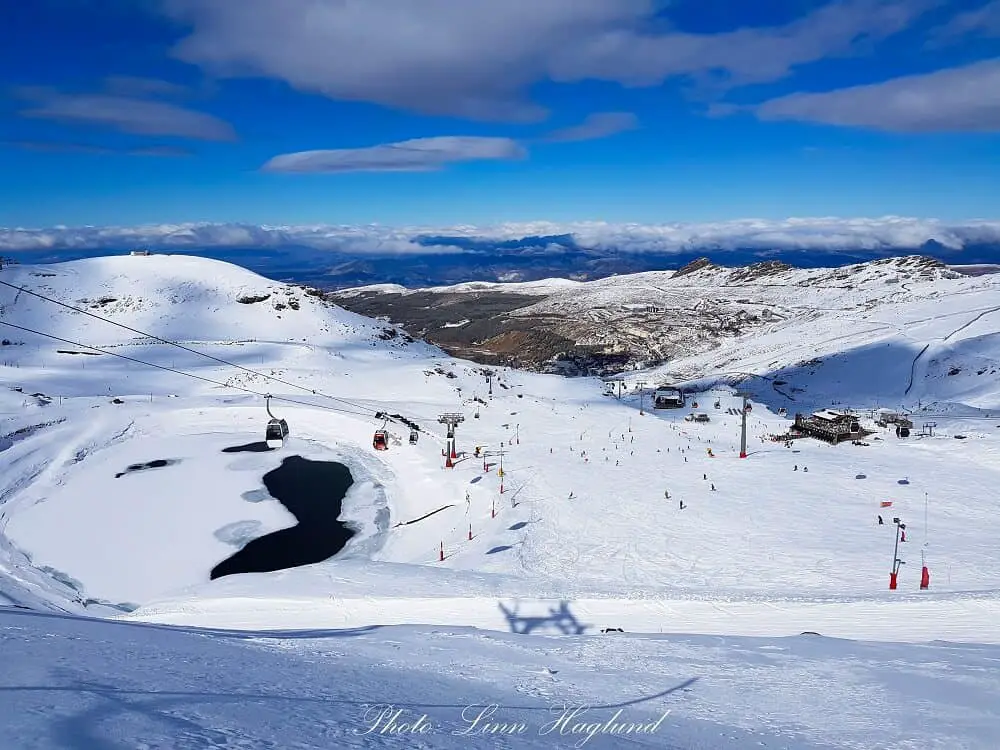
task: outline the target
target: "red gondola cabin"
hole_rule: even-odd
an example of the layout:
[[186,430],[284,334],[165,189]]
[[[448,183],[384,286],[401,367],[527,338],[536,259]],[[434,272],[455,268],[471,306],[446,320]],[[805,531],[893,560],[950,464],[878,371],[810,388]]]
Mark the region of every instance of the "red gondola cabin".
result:
[[386,430],[379,430],[375,431],[373,439],[373,446],[375,450],[388,450],[388,434]]

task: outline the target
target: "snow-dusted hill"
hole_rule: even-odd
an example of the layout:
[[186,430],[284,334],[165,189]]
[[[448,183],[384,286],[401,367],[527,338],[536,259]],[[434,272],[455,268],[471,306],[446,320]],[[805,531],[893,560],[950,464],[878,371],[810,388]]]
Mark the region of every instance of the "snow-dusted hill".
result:
[[[0,603],[118,620],[97,623],[3,614],[4,654],[22,649],[13,685],[94,691],[94,668],[110,641],[123,638],[155,653],[186,654],[171,680],[199,680],[205,669],[246,671],[249,649],[262,649],[280,682],[303,660],[316,664],[290,694],[335,702],[330,724],[300,746],[414,746],[412,737],[347,738],[349,699],[316,686],[389,667],[350,699],[397,701],[389,683],[428,697],[440,722],[467,688],[472,701],[615,704],[698,679],[675,697],[642,703],[644,718],[671,709],[673,732],[642,739],[658,747],[743,747],[751,740],[781,747],[993,747],[1000,738],[1000,721],[989,699],[998,687],[988,668],[993,647],[925,645],[936,641],[1000,644],[1000,554],[991,529],[1000,506],[1000,405],[995,378],[971,374],[998,359],[991,316],[1000,303],[989,276],[915,280],[834,291],[831,284],[742,285],[739,293],[788,316],[672,364],[674,372],[634,374],[633,381],[700,376],[709,424],[685,422],[686,410],[649,412],[648,396],[606,397],[602,382],[475,366],[292,288],[227,265],[190,257],[149,256],[3,269],[0,279],[234,364],[207,359],[7,287],[0,287],[0,439]],[[291,456],[344,463],[354,478],[339,515],[356,534],[332,560],[292,569],[208,579],[210,570],[250,540],[293,525],[294,519],[263,485],[263,477]],[[861,410],[890,402],[909,388],[906,399],[923,399],[935,434],[902,440],[877,427],[864,446],[771,442],[790,422],[776,411],[826,399]],[[289,738],[241,715],[210,710],[188,695],[181,708],[163,708],[197,747],[245,740],[231,722],[251,722],[261,746]],[[290,422],[291,436],[277,452],[243,451],[264,436],[264,392],[284,399],[271,407]],[[739,459],[739,398],[721,381],[743,372],[755,394],[747,459]],[[423,428],[416,446],[395,422],[388,452],[371,449],[379,411],[405,415]],[[70,671],[44,677],[38,633],[61,645],[75,638]],[[138,705],[152,686],[132,665],[117,661],[113,669],[135,694],[99,693]],[[713,299],[706,269],[670,279],[691,303]],[[440,413],[461,412],[456,466],[445,469]],[[36,702],[15,690],[19,709],[1,715],[27,737],[38,728]],[[899,591],[886,590],[895,541],[893,515],[906,522]],[[236,628],[242,635],[207,634],[207,640],[159,626]],[[931,680],[943,664],[962,679],[963,697]],[[59,716],[97,709],[60,698]],[[873,730],[888,700],[900,721]],[[329,628],[314,640],[272,631]],[[220,677],[205,690],[218,695],[240,693]],[[102,353],[42,337],[24,328],[103,349]],[[918,589],[922,562],[931,570],[930,590]],[[932,707],[936,722],[923,721],[914,703]],[[455,680],[430,678],[446,661]],[[829,637],[882,642],[877,645],[828,641]],[[315,503],[330,502],[325,488],[315,488]],[[532,746],[526,738],[508,738],[510,747]],[[453,741],[423,737],[428,748]],[[888,679],[896,697],[878,692]]]
[[[382,329],[374,321],[345,311],[322,300],[319,293],[305,288],[273,282],[229,263],[188,256],[152,255],[104,257],[43,266],[15,266],[5,269],[2,280],[17,286],[29,286],[33,291],[147,331],[155,327],[157,335],[175,340],[187,338],[203,342],[231,343],[237,341],[276,342],[305,341],[318,347],[332,343],[366,343]],[[0,287],[0,299],[5,319],[27,326],[40,325],[67,338],[97,332],[99,345],[135,343],[140,339],[133,333],[111,326],[94,329],[94,319],[58,307],[36,297]]]

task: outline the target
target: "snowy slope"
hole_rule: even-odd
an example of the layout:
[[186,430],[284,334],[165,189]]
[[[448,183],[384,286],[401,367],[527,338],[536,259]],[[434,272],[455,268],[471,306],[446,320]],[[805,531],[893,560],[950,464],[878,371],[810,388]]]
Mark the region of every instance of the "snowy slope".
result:
[[932,406],[934,414],[957,407],[973,407],[1000,412],[1000,284],[979,280],[958,285],[948,280],[926,285],[919,296],[906,294],[888,304],[849,300],[819,312],[807,299],[787,308],[787,319],[764,327],[759,331],[724,342],[718,348],[693,356],[679,358],[651,373],[656,380],[699,379],[710,381],[716,372],[731,381],[730,374],[744,372],[783,382],[761,390],[759,377],[746,384],[773,405],[805,411],[840,400],[910,409]]
[[[990,317],[996,289],[980,278],[927,281],[926,299],[880,304],[876,334],[841,309],[681,362],[689,376],[760,371],[749,428],[750,458],[739,460],[739,399],[723,384],[697,397],[712,421],[696,426],[682,419],[690,410],[648,412],[634,392],[620,402],[603,395],[603,383],[492,368],[492,397],[482,368],[448,358],[434,348],[387,335],[379,324],[234,267],[190,257],[106,258],[2,273],[1,279],[74,304],[97,304],[96,313],[256,370],[248,373],[6,289],[0,295],[4,321],[229,384],[223,387],[108,356],[58,353],[73,347],[0,325],[13,343],[0,349],[0,379],[18,390],[0,389],[0,603],[116,618],[118,624],[60,621],[54,639],[79,634],[96,660],[111,627],[144,640],[153,653],[188,648],[188,633],[141,629],[140,622],[230,628],[258,633],[240,644],[285,643],[263,631],[391,626],[350,659],[359,673],[398,650],[391,664],[418,673],[411,696],[437,684],[421,673],[452,658],[469,665],[456,677],[465,686],[490,648],[494,663],[555,664],[574,678],[538,698],[597,702],[607,681],[583,676],[591,659],[610,658],[614,685],[641,684],[653,666],[694,659],[699,669],[724,675],[690,719],[707,719],[726,701],[722,731],[765,731],[770,746],[874,748],[870,728],[886,704],[837,699],[827,722],[799,691],[825,673],[874,694],[887,681],[899,697],[934,702],[944,721],[932,729],[905,708],[887,747],[988,747],[1000,737],[1000,720],[980,697],[997,687],[984,676],[992,650],[977,647],[901,646],[815,641],[745,641],[746,636],[780,639],[813,630],[826,636],[901,644],[940,641],[1000,644],[1000,554],[992,528],[1000,506],[1000,421],[995,379],[940,372],[956,362],[996,362]],[[260,479],[290,456],[343,462],[355,477],[340,516],[358,532],[342,552],[327,562],[276,572],[208,579],[210,569],[247,541],[293,523]],[[912,362],[882,354],[905,339],[913,352],[928,346],[917,366],[920,399],[937,401],[935,436],[902,440],[880,430],[863,446],[771,442],[790,422],[777,414],[775,374],[808,358],[788,407],[823,397],[863,410],[907,388]],[[280,452],[226,453],[263,437],[265,392],[296,400],[272,405],[290,424],[291,436]],[[968,672],[969,693],[955,706],[913,682],[935,662]],[[402,440],[383,453],[370,448],[376,409],[406,415],[424,428],[419,444],[408,446],[403,427],[389,426]],[[770,698],[732,703],[750,685],[732,664],[758,665],[757,682],[794,705],[764,725],[750,720]],[[544,643],[500,636],[496,631],[565,626],[564,605],[590,636]],[[895,528],[877,523],[879,513],[907,522],[899,591],[887,591]],[[463,412],[456,468],[443,469],[441,412]],[[221,636],[187,658],[239,666],[246,657]],[[504,700],[521,690],[514,672],[498,668],[491,690]],[[604,626],[671,637],[614,640],[595,633]],[[460,658],[417,643],[445,627],[433,642],[459,643]],[[793,661],[762,666],[758,652],[788,647]],[[126,467],[159,459],[169,464],[117,477]],[[930,591],[917,588],[923,558],[932,570]],[[202,673],[193,664],[178,670],[178,680]],[[477,444],[490,452],[486,465],[471,454]],[[274,300],[297,299],[298,308],[275,309]],[[810,292],[787,302],[805,312]],[[319,684],[331,674],[319,671],[302,685]],[[251,721],[224,712],[211,721]],[[690,632],[727,638],[680,638]]]
[[564,636],[486,632],[465,628],[392,627],[268,634],[188,630],[39,615],[0,608],[0,645],[6,658],[0,677],[0,727],[10,750],[49,750],[133,747],[170,748],[545,748],[560,747],[728,750],[763,747],[791,750],[906,748],[988,750],[996,746],[999,648],[939,643],[919,646],[846,641],[808,636],[774,639],[618,635]]

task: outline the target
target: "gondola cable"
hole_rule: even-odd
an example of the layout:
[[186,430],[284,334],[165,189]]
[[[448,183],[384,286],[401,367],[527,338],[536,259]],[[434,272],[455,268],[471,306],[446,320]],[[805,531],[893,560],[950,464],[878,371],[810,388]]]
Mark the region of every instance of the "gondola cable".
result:
[[269,380],[291,387],[306,391],[311,394],[349,405],[355,408],[375,413],[376,410],[344,399],[332,396],[296,383],[289,382],[277,377],[260,372],[184,345],[129,326],[68,304],[26,288],[0,280],[0,284],[7,287],[57,305],[72,311],[77,312],[165,344],[176,347],[188,352]]
[[[48,338],[77,347],[91,350],[116,357],[142,365],[178,374],[212,384],[220,387],[243,392],[263,398],[269,395],[242,386],[229,384],[199,375],[131,357],[94,346],[77,342],[44,332],[0,320],[0,324],[26,332]],[[345,413],[369,419],[370,415],[331,406],[306,402],[282,396],[271,396],[271,399],[297,405]]]

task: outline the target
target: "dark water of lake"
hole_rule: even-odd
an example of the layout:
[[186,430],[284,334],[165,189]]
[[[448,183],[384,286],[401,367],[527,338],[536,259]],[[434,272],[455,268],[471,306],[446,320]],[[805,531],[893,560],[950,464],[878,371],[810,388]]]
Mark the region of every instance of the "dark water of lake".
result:
[[217,565],[211,572],[211,579],[239,573],[268,572],[306,565],[326,560],[342,550],[355,532],[338,519],[342,510],[342,500],[354,482],[348,467],[337,462],[315,461],[296,456],[288,456],[280,466],[264,475],[263,482],[271,496],[281,502],[299,521],[296,526],[274,532],[249,542],[239,551]]

